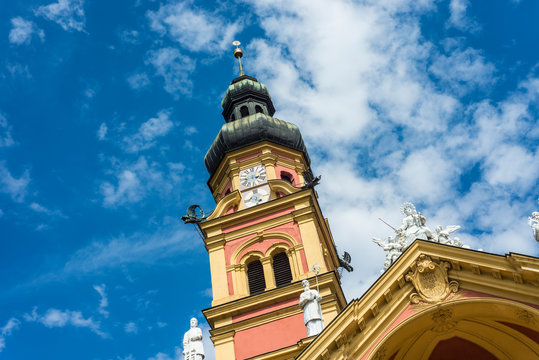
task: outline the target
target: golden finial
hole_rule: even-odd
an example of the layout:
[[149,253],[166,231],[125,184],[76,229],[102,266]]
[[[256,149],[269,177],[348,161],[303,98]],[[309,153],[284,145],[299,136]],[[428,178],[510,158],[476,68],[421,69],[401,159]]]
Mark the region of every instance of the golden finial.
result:
[[236,48],[234,51],[234,55],[238,60],[240,72],[239,76],[241,76],[245,75],[243,71],[241,60],[241,59],[243,55],[243,51],[238,46],[242,44],[237,40],[232,43]]

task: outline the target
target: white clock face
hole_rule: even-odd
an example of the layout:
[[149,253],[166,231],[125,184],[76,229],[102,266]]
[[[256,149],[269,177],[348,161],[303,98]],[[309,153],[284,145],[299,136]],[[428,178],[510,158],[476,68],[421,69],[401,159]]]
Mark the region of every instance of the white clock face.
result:
[[240,171],[239,174],[240,183],[243,188],[248,188],[256,186],[266,182],[267,179],[266,172],[264,165],[256,165],[256,166],[246,169]]
[[262,187],[247,191],[243,195],[244,203],[246,207],[251,207],[268,201],[270,197],[269,187],[267,185]]

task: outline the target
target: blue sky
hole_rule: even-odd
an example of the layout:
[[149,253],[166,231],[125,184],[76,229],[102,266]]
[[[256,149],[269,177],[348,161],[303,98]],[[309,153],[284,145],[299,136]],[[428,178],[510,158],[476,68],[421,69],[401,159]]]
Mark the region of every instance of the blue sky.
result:
[[399,204],[411,200],[427,218],[427,226],[461,224],[458,236],[471,247],[502,254],[510,251],[538,255],[539,250],[526,223],[531,212],[539,209],[539,129],[537,125],[539,84],[539,3],[533,0],[453,1],[416,0],[312,1],[251,0],[240,2],[121,0],[110,2],[83,0],[30,0],[0,4],[0,268],[0,358],[155,360],[174,359],[193,315],[208,329],[199,310],[211,305],[209,267],[204,245],[192,228],[178,221],[190,204],[198,203],[208,212],[215,206],[205,185],[208,178],[202,159],[223,123],[219,101],[237,72],[230,43],[237,39],[243,42],[245,71],[267,85],[277,109],[276,117],[299,124],[313,162],[314,173],[323,175],[318,190],[324,214],[329,219],[339,251],[351,252],[355,273],[344,275],[343,287],[349,299],[360,296],[378,276],[385,255],[370,239],[392,234],[377,218],[399,225]]

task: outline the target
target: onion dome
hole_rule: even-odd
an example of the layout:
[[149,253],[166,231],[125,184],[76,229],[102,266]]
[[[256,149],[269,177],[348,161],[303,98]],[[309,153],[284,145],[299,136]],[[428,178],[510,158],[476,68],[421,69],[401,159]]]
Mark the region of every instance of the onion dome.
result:
[[222,114],[226,122],[221,129],[205,157],[205,166],[212,177],[226,153],[263,141],[268,141],[302,152],[307,163],[310,167],[310,159],[298,127],[291,123],[274,118],[275,109],[271,98],[266,86],[258,82],[257,79],[244,74],[241,60],[243,53],[239,47],[240,43],[236,41],[232,43],[237,47],[233,55],[239,60],[240,76],[234,79],[228,88],[221,103],[223,110]]
[[205,166],[212,177],[226,153],[263,141],[269,141],[302,152],[308,165],[310,165],[310,159],[299,129],[296,125],[270,116],[264,113],[255,113],[224,124],[210,148],[205,157]]
[[252,113],[265,113],[271,116],[275,113],[275,109],[272,100],[266,87],[257,81],[257,79],[246,75],[243,75],[233,80],[226,92],[221,104],[223,110],[222,114],[226,122],[230,122]]

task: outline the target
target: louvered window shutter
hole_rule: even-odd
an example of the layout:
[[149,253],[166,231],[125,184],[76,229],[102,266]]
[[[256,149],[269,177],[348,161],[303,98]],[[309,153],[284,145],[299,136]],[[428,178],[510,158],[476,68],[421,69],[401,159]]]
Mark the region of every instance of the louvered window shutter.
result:
[[247,265],[247,273],[249,288],[250,295],[256,294],[264,291],[266,286],[265,281],[263,269],[261,262],[258,260],[252,262]]
[[273,268],[275,281],[277,287],[288,284],[292,281],[292,277],[289,260],[287,255],[283,252],[276,254],[273,258]]

